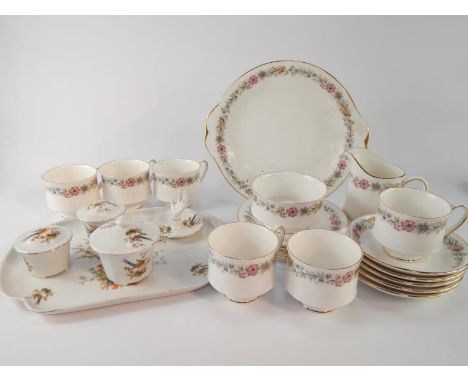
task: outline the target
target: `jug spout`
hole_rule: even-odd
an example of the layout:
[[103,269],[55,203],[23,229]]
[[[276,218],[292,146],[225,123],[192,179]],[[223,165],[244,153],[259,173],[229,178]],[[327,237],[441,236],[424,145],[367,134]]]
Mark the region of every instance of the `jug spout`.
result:
[[352,170],[351,172],[355,174],[362,171],[369,176],[380,179],[392,179],[401,178],[406,175],[403,169],[386,161],[371,151],[365,148],[353,148],[346,153],[351,164]]

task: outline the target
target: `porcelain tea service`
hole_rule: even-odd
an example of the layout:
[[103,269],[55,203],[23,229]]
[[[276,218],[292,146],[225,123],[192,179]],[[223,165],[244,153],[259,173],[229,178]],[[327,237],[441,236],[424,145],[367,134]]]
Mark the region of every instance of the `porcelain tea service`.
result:
[[[99,296],[100,306],[139,299],[142,294],[147,298],[191,291],[207,283],[230,300],[241,303],[253,301],[274,288],[277,254],[288,260],[280,269],[286,272],[285,291],[307,309],[326,313],[351,303],[356,296],[358,279],[375,289],[396,296],[415,298],[437,297],[453,291],[460,283],[468,266],[467,243],[454,233],[468,217],[467,206],[453,206],[442,198],[429,192],[426,180],[420,177],[406,177],[405,171],[368,150],[369,130],[347,90],[328,72],[312,64],[289,60],[266,63],[246,72],[231,85],[206,120],[205,144],[227,182],[246,199],[237,212],[239,222],[224,224],[189,208],[197,196],[208,169],[208,162],[180,158],[160,160],[120,159],[106,162],[98,167],[82,164],[62,165],[42,173],[48,208],[70,219],[24,233],[16,240],[12,252],[23,273],[45,280],[49,277],[68,290],[69,298],[63,297],[59,310],[70,311],[68,299],[81,294],[71,292],[75,285],[70,271],[84,259],[93,265],[83,270],[92,273],[93,277],[79,276],[80,282],[98,281],[102,288],[123,289],[122,295],[112,300],[107,293]],[[343,209],[325,199],[347,179],[351,175]],[[36,306],[51,296],[49,288],[33,290],[32,300]],[[139,208],[152,195],[165,204],[164,208]],[[463,209],[464,214],[455,225],[447,227],[448,218],[455,209]],[[95,289],[89,287],[87,298],[72,307],[93,306]],[[159,251],[159,242],[166,248],[178,249],[166,261]],[[10,290],[16,288],[19,269],[7,275]],[[168,263],[165,274],[152,273],[153,267]],[[412,181],[421,183],[422,189],[406,188]],[[10,266],[1,268],[2,277],[11,270]],[[55,311],[52,306],[41,309],[35,311]],[[16,294],[26,301],[22,290]],[[347,232],[348,218],[353,219]]]

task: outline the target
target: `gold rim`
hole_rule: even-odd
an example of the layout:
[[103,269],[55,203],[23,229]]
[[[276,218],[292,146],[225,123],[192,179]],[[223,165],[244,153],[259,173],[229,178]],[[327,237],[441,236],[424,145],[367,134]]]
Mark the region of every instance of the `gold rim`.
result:
[[[86,164],[75,164],[71,163],[73,164],[66,164],[53,167],[48,169],[41,174],[41,179],[45,182],[53,184],[62,185],[66,185],[84,182],[97,176],[98,167],[97,169],[94,165]],[[66,167],[71,167],[71,166],[75,167],[80,166],[90,167],[90,168],[94,169],[94,174],[82,179],[66,182],[55,182],[45,179],[45,175],[50,171]]]
[[[346,152],[353,157],[355,161],[361,169],[362,170],[368,175],[373,178],[377,179],[392,180],[396,179],[400,179],[406,176],[406,172],[398,166],[390,162],[387,163],[399,169],[403,172],[403,175],[402,175],[398,177],[379,177],[369,173],[369,172],[362,167],[360,163],[355,156],[351,151]],[[366,145],[365,149],[374,155],[378,157],[373,151],[367,149]]]
[[397,286],[405,286],[418,288],[427,289],[442,287],[448,287],[458,283],[463,279],[463,274],[452,280],[443,281],[439,282],[427,283],[415,281],[404,280],[393,278],[378,271],[368,266],[363,262],[360,266],[360,270],[364,270],[364,272],[378,278],[380,280],[394,284]]
[[362,262],[367,266],[372,268],[380,272],[388,275],[391,277],[398,278],[404,280],[414,281],[419,282],[426,283],[431,284],[429,283],[448,281],[453,280],[457,278],[464,273],[464,271],[451,275],[445,277],[441,277],[415,276],[393,272],[390,270],[380,266],[374,262],[365,255]]
[[449,291],[441,293],[427,294],[426,295],[408,292],[403,292],[395,289],[382,286],[370,281],[364,277],[359,276],[359,281],[368,286],[374,289],[388,293],[395,296],[407,297],[411,298],[420,299],[428,299],[443,296],[452,292],[455,288]]
[[[366,121],[359,111],[354,100],[346,87],[334,76],[323,68],[305,61],[295,60],[275,60],[258,65],[248,70],[243,73],[233,81],[231,83],[222,95],[221,100],[226,96],[229,89],[244,76],[248,73],[263,66],[286,61],[309,65],[319,69],[324,72],[336,81],[344,90],[350,99],[355,111],[362,121],[362,125],[366,130],[366,134],[363,143],[367,150],[370,137],[370,130]],[[225,175],[224,172],[216,159],[215,154],[212,154],[207,145],[207,139],[209,134],[208,127],[208,121],[212,113],[217,109],[221,102],[218,102],[209,112],[205,120],[205,137],[204,139],[205,147],[215,162],[220,172],[231,187],[242,196],[245,198],[247,197],[239,191],[230,181]],[[347,177],[346,175],[340,185],[343,184]],[[325,197],[331,194],[331,191],[329,194],[328,189]],[[340,186],[338,185],[335,190]]]
[[[274,231],[260,224],[248,222],[231,222],[233,223],[228,223],[220,225],[212,230],[208,236],[207,243],[212,253],[214,253],[218,256],[226,258],[237,261],[247,261],[260,260],[270,256],[274,256],[279,248],[279,239]],[[267,230],[273,234],[277,240],[277,244],[273,250],[267,254],[262,256],[248,259],[243,259],[235,258],[224,255],[221,254],[212,247],[210,242],[210,238],[214,231],[219,228],[234,224],[250,224],[255,225]]]
[[438,287],[431,289],[424,289],[415,287],[415,288],[408,286],[398,285],[388,282],[382,280],[377,277],[373,276],[365,271],[362,272],[360,271],[359,275],[364,277],[372,282],[376,283],[378,285],[385,287],[392,288],[399,291],[404,292],[415,294],[428,295],[442,293],[447,292],[452,290],[458,286],[460,282],[456,282],[456,283],[449,286]]
[[[332,231],[325,229],[319,228],[314,229],[309,229],[302,231],[298,232],[291,236],[286,245],[288,255],[296,260],[300,263],[307,266],[326,271],[336,271],[345,270],[350,268],[354,268],[355,266],[359,266],[363,258],[363,252],[360,246],[352,239],[347,235],[343,233],[336,231]],[[359,248],[361,254],[359,260],[351,265],[345,267],[335,268],[326,268],[318,267],[312,264],[309,264],[301,260],[294,255],[289,247],[290,242],[296,234],[306,231],[322,231],[331,232],[336,234],[341,235],[352,242]]]

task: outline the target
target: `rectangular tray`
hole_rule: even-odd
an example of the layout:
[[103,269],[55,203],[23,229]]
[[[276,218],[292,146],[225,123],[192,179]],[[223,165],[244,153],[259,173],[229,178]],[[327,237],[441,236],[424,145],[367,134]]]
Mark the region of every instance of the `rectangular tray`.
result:
[[[209,251],[207,237],[214,228],[222,223],[217,219],[209,215],[203,215],[203,228],[191,237],[174,240],[163,238],[157,243],[153,257],[153,272],[149,277],[134,285],[124,286],[117,286],[107,279],[100,265],[99,257],[89,250],[87,233],[79,220],[63,220],[55,224],[67,227],[73,232],[70,257],[70,268],[59,275],[43,279],[35,278],[29,274],[21,256],[12,247],[0,267],[0,287],[3,293],[10,297],[21,300],[26,308],[35,312],[51,314],[58,314],[142,300],[186,293],[201,288],[207,284],[207,266]],[[161,214],[168,209],[161,207],[133,210],[120,218],[131,219],[145,219],[158,222]]]

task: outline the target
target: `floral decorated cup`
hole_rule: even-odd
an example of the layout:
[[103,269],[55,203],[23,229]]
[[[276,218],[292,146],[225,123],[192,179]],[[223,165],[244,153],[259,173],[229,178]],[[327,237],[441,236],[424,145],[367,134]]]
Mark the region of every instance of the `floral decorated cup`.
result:
[[151,274],[152,270],[152,263],[155,243],[160,239],[159,227],[156,224],[149,221],[141,220],[123,220],[105,224],[95,230],[90,236],[89,241],[91,249],[99,255],[103,268],[108,279],[118,285],[126,285],[136,283],[142,280]]
[[[374,236],[385,248],[389,250],[388,254],[401,260],[410,261],[416,261],[438,252],[442,247],[444,238],[460,227],[466,220],[468,216],[468,207],[461,205],[453,207],[444,199],[426,191],[407,188],[394,188],[383,191],[380,195],[380,202],[373,229]],[[449,228],[446,227],[449,216],[453,210],[461,207],[465,211],[459,221]]]
[[384,160],[366,148],[354,148],[347,152],[351,165],[351,180],[348,185],[348,189],[343,209],[349,219],[353,220],[357,217],[377,212],[379,204],[379,196],[382,191],[389,188],[404,187],[409,183],[415,181],[422,183],[423,189],[428,191],[428,184],[426,180],[420,177],[405,178],[406,175],[404,170]]
[[82,222],[89,235],[96,229],[100,226],[109,222],[116,219],[123,214],[126,206],[107,201],[100,201],[102,202],[93,203],[86,206],[82,208],[77,211],[77,215],[78,219]]
[[213,230],[207,239],[211,250],[208,266],[208,279],[213,288],[235,302],[249,302],[266,293],[273,288],[275,275],[275,255],[282,243],[285,233],[283,227],[277,228],[274,232],[263,226],[257,224],[242,222],[238,222],[223,225]]
[[151,167],[154,162],[153,160],[148,162],[136,159],[124,159],[120,160],[112,160],[101,165],[98,169],[102,179],[103,198],[109,201],[126,205],[126,209],[132,209],[140,207],[147,198],[151,196]]
[[359,266],[362,259],[362,251],[358,244],[344,234],[322,229],[313,229],[299,232],[293,235],[288,242],[288,252],[289,256],[287,269],[286,288],[290,295],[303,304],[305,308],[319,312],[328,312],[349,304],[356,296]]
[[251,210],[252,215],[261,222],[271,227],[276,226],[283,226],[287,233],[296,232],[310,227],[314,216],[320,209],[327,191],[326,185],[319,180],[311,176],[299,173],[291,172],[275,172],[262,175],[256,178],[252,183],[253,195],[253,200]]
[[96,175],[97,171],[95,167],[83,164],[71,164],[69,165],[64,165],[52,168],[44,172],[42,176],[45,186],[46,195],[48,208],[53,211],[61,213],[66,218],[71,218],[75,216],[75,212],[80,208],[99,200],[99,189]]
[[24,262],[29,273],[34,276],[40,278],[44,278],[58,274],[66,270],[69,266],[69,260],[70,244],[72,237],[72,233],[67,228],[56,225],[48,226],[28,231],[20,236],[16,241],[14,245],[16,252],[22,255]]
[[196,195],[199,191],[200,184],[203,180],[208,170],[208,163],[204,160],[199,162],[187,159],[168,159],[159,161],[154,164],[155,195],[161,202],[170,203],[177,198],[177,191],[186,191],[190,205]]

